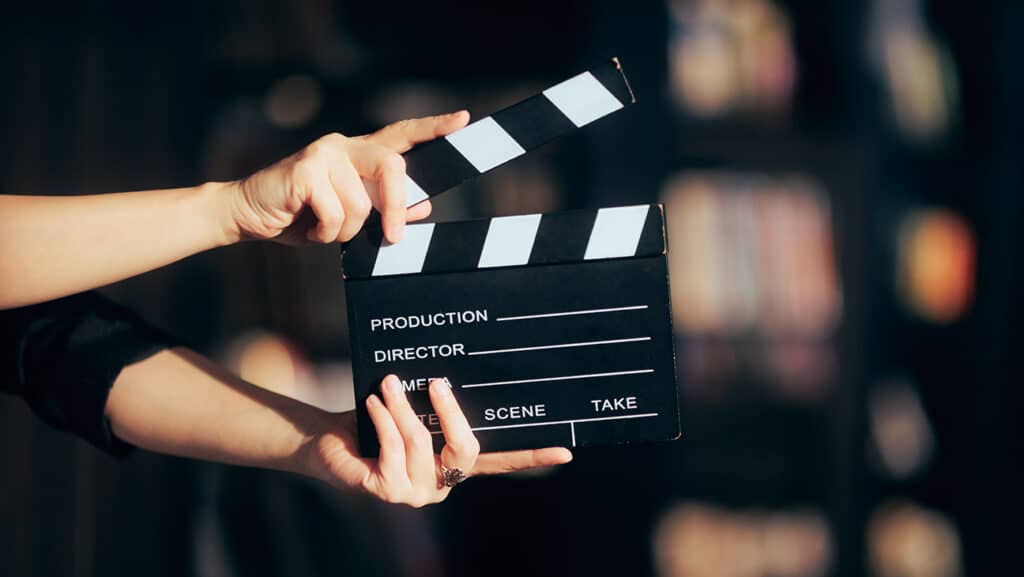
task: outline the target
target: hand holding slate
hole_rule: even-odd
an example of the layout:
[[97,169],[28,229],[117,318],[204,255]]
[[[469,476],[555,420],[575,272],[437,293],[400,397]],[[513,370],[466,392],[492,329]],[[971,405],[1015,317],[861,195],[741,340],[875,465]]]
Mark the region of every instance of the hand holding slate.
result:
[[[369,135],[349,138],[336,133],[324,136],[295,154],[235,184],[232,221],[240,239],[270,239],[286,244],[299,244],[305,241],[329,243],[349,241],[362,228],[374,207],[380,212],[385,237],[391,242],[400,242],[405,223],[427,218],[431,210],[429,199],[407,208],[404,152],[419,144],[454,132],[466,126],[470,115],[462,111],[450,114],[397,122]],[[360,488],[387,501],[419,506],[443,500],[451,489],[438,484],[441,465],[462,470],[472,475],[502,473],[569,462],[573,455],[565,448],[479,454],[479,444],[448,385],[440,382],[431,385],[431,400],[440,419],[446,442],[441,455],[434,455],[431,434],[417,417],[394,375],[382,381],[384,403],[374,394],[366,403],[382,447],[379,459],[359,458],[354,439],[354,420],[350,414],[320,420],[322,426],[312,442],[311,474],[338,486]]]
[[339,488],[361,490],[387,501],[419,506],[443,500],[449,491],[439,487],[440,464],[476,475],[500,473],[564,463],[573,457],[566,448],[477,455],[477,444],[453,395],[442,395],[448,386],[438,380],[430,397],[444,427],[445,449],[436,458],[429,444],[424,445],[423,431],[409,419],[411,410],[402,393],[384,392],[384,404],[375,396],[373,412],[383,448],[380,459],[360,457],[357,449],[355,411],[334,414],[247,382],[196,353],[175,347],[124,368],[112,389],[105,411],[116,437],[130,444],[168,454],[233,464],[278,469],[317,478]]
[[296,153],[244,179],[231,184],[231,212],[229,228],[236,239],[269,239],[286,244],[346,242],[358,233],[374,207],[382,214],[385,237],[392,242],[400,241],[405,223],[423,219],[430,214],[430,202],[426,201],[406,209],[405,159],[400,155],[417,144],[450,134],[466,126],[470,116],[465,110],[450,114],[399,121],[369,135],[348,137],[335,132],[322,137]]
[[378,459],[359,457],[355,440],[355,425],[353,412],[344,414],[341,421],[333,417],[323,421],[323,429],[308,446],[312,449],[309,462],[311,475],[343,488],[360,488],[388,502],[406,504],[416,507],[443,501],[452,489],[439,483],[441,467],[458,468],[472,475],[500,474],[530,468],[563,464],[571,460],[572,454],[565,448],[550,448],[537,450],[479,454],[480,446],[448,383],[439,379],[432,381],[429,388],[430,398],[443,430],[445,445],[440,455],[434,454],[431,434],[416,415],[408,401],[397,377],[389,375],[382,384],[383,401],[375,394],[367,399],[367,408],[378,434],[381,451]]

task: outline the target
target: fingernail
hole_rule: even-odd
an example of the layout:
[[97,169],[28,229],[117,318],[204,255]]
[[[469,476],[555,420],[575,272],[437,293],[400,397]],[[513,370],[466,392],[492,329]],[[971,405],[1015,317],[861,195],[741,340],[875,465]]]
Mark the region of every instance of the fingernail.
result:
[[368,407],[373,407],[379,404],[380,402],[376,395],[372,394],[367,398],[366,403]]
[[449,380],[445,377],[436,379],[432,383],[438,394],[444,397],[448,397],[452,395],[452,386]]
[[383,386],[384,389],[391,394],[396,395],[401,394],[401,386],[399,381],[397,377],[393,375],[389,375],[384,379]]

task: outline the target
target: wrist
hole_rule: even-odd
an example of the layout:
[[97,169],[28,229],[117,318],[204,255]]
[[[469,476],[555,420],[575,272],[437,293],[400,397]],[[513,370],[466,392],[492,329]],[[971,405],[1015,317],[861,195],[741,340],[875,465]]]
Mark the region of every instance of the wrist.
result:
[[304,405],[299,409],[301,413],[294,415],[295,422],[303,422],[302,436],[295,451],[293,451],[286,465],[288,471],[315,479],[326,481],[330,480],[326,469],[321,446],[323,437],[330,433],[334,425],[332,421],[333,414],[313,406]]
[[236,218],[236,210],[237,198],[240,193],[238,180],[228,182],[208,182],[196,187],[205,204],[204,214],[208,215],[210,229],[214,246],[218,247],[238,243],[241,239],[241,231]]

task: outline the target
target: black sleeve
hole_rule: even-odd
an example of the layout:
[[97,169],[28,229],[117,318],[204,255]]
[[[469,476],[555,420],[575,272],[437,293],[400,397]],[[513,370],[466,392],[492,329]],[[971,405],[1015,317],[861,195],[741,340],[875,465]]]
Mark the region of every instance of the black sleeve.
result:
[[37,415],[53,427],[78,435],[108,453],[121,456],[132,448],[114,436],[105,415],[105,406],[111,386],[123,367],[146,358],[159,351],[177,344],[168,336],[144,323],[137,314],[92,291],[22,308],[0,311],[0,391],[22,396]]

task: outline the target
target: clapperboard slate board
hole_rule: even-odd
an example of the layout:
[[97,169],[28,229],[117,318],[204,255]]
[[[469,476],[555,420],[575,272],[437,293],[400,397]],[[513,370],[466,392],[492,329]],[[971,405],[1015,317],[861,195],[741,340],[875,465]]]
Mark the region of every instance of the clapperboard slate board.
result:
[[[433,434],[437,450],[444,441],[426,387],[430,378],[447,377],[484,451],[603,444],[678,438],[680,433],[666,255],[665,221],[661,205],[640,205],[558,213],[522,215],[469,221],[407,225],[403,241],[393,245],[385,242],[379,226],[368,226],[344,249],[343,260],[361,453],[372,457],[379,452],[376,433],[365,409],[365,398],[378,391],[382,377],[392,372],[401,378],[414,409]],[[410,206],[503,163],[563,133],[592,122],[634,101],[618,62],[613,60],[445,137],[418,147],[406,154]]]

